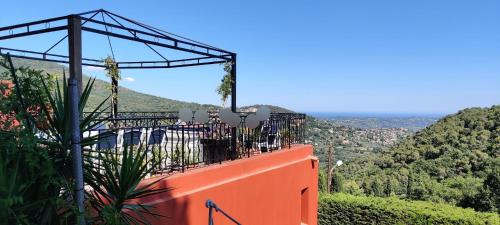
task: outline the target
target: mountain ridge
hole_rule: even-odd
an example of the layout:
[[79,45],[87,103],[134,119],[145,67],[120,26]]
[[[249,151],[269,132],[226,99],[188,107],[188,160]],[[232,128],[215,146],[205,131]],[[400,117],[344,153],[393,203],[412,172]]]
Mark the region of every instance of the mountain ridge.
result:
[[[118,96],[118,112],[151,112],[172,111],[179,110],[183,108],[189,108],[195,110],[201,109],[210,110],[220,109],[223,107],[212,104],[202,104],[193,102],[181,101],[139,92],[133,90],[119,85]],[[28,67],[38,69],[50,74],[55,75],[60,81],[63,76],[63,72],[68,70],[67,66],[56,63],[23,59],[13,58],[13,63],[15,67]],[[90,98],[88,104],[89,109],[95,108],[111,94],[111,87],[110,82],[95,78],[94,87]],[[238,110],[244,111],[253,111],[260,106],[266,106],[270,108],[272,112],[295,112],[292,110],[281,107],[272,105],[258,105],[242,106]],[[84,74],[83,79],[84,83],[87,83],[91,76]],[[0,67],[0,74],[3,70]]]

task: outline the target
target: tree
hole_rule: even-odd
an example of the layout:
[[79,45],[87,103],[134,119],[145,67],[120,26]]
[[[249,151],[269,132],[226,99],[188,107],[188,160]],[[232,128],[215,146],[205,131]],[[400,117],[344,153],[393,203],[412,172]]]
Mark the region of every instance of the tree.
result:
[[344,192],[352,195],[361,196],[363,195],[363,191],[356,182],[352,180],[347,180],[349,181],[344,182],[343,187],[344,190],[342,191]]
[[385,184],[384,193],[386,197],[388,197],[392,195],[393,191],[393,186],[391,178],[388,177]]
[[344,180],[344,178],[342,174],[340,173],[335,173],[333,176],[331,183],[332,183],[332,191],[335,192],[343,192],[344,190],[343,186]]
[[483,183],[483,188],[473,200],[471,205],[477,210],[482,211],[496,211],[500,214],[500,168],[496,168],[489,174],[486,179]]
[[334,160],[334,154],[332,148],[332,144],[330,141],[328,148],[328,153],[327,170],[327,179],[329,182],[327,188],[327,192],[330,193],[331,191],[331,185],[330,185],[332,181],[333,176],[334,165],[332,165]]
[[381,180],[377,178],[375,178],[371,185],[371,191],[374,196],[383,196],[384,192],[384,186]]

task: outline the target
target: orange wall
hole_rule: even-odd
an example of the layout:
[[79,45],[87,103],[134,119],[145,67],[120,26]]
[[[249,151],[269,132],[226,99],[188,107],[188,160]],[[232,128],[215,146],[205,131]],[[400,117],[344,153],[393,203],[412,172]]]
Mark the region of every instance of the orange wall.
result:
[[[304,224],[317,225],[317,203],[318,199],[317,192],[318,160],[313,155],[313,148],[309,145],[297,145],[290,149],[286,149],[221,164],[192,170],[187,172],[171,176],[161,181],[160,185],[164,187],[171,187],[175,189],[162,195],[142,200],[143,203],[155,206],[155,210],[166,217],[151,219],[152,224],[182,224],[199,225],[208,224],[208,210],[205,206],[205,201],[210,198],[221,208],[244,225],[269,225],[278,224],[289,225]],[[214,213],[214,225],[233,224],[219,213]],[[147,183],[152,182],[155,178],[143,181]]]

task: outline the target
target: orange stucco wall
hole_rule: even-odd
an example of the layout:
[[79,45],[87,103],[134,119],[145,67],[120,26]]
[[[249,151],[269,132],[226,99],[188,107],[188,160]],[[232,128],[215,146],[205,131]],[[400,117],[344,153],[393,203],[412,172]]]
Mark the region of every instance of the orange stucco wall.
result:
[[[295,225],[304,224],[317,225],[317,203],[318,199],[317,192],[318,160],[313,155],[313,148],[309,145],[297,145],[290,149],[286,149],[239,160],[197,169],[171,176],[161,181],[160,185],[175,189],[159,196],[155,196],[142,200],[143,203],[155,206],[157,212],[165,216],[160,218],[150,218],[153,224],[176,224],[203,225],[208,223],[208,209],[204,206],[207,199],[213,200],[217,205],[244,225]],[[234,224],[219,213],[214,213],[214,224],[218,225],[229,224]],[[147,183],[152,182],[155,178],[143,181]]]

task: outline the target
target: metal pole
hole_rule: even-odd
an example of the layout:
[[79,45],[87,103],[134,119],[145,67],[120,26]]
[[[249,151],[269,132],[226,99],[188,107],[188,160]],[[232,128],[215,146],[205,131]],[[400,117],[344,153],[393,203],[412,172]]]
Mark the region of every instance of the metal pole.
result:
[[82,92],[82,38],[81,34],[82,32],[81,21],[81,17],[76,15],[69,15],[68,18],[68,31],[69,61],[69,68],[70,78],[76,79],[79,92],[78,92],[80,96]]
[[[231,103],[231,108],[232,112],[236,113],[237,109],[236,96],[236,54],[234,53],[232,54],[231,55]],[[231,159],[235,159],[237,154],[236,141],[237,143],[237,128],[233,127],[231,131],[232,138],[231,141]]]
[[209,208],[208,224],[209,225],[214,225],[213,218],[213,210],[212,212],[213,208],[211,207],[211,203],[209,201],[211,200],[207,200],[206,206]]
[[75,200],[79,211],[78,220],[79,225],[85,225],[84,210],[84,192],[83,169],[82,149],[80,142],[81,138],[80,125],[80,119],[79,102],[82,91],[82,75],[81,26],[81,18],[78,16],[72,15],[68,17],[68,35],[69,59],[70,77],[68,81],[69,87],[70,121],[71,133],[73,172],[75,183]]
[[231,110],[234,112],[236,112],[236,104],[237,106],[236,99],[236,65],[237,67],[236,60],[236,54],[234,53],[232,54],[231,55],[231,60],[232,65],[231,70]]
[[73,174],[75,181],[75,198],[79,211],[78,220],[78,224],[82,225],[85,224],[84,215],[84,198],[83,165],[82,150],[80,142],[81,141],[80,132],[79,110],[78,103],[79,96],[78,89],[78,83],[76,79],[71,78],[68,80],[69,86],[70,110],[70,119],[72,151]]

